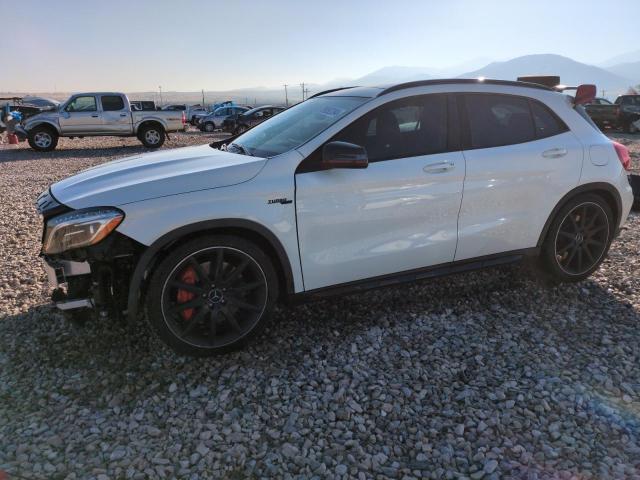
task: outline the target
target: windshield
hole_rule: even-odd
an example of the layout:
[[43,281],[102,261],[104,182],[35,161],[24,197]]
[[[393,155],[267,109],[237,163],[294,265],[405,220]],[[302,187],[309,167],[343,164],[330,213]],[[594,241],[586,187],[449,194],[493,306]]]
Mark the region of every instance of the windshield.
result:
[[233,141],[230,147],[237,146],[250,155],[265,157],[275,156],[300,146],[308,141],[365,102],[369,98],[361,97],[349,97],[337,96],[335,97],[318,97],[310,99],[286,110],[253,128]]

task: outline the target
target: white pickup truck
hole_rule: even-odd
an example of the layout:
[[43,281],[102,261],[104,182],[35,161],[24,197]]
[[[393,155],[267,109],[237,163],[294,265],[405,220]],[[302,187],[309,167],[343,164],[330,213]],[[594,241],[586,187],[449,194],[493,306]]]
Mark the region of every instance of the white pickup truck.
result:
[[157,148],[163,145],[168,132],[184,130],[186,121],[183,111],[132,111],[128,97],[121,93],[103,92],[74,94],[56,109],[29,117],[21,128],[31,147],[39,151],[50,151],[56,148],[59,137],[110,136],[136,136],[146,148]]

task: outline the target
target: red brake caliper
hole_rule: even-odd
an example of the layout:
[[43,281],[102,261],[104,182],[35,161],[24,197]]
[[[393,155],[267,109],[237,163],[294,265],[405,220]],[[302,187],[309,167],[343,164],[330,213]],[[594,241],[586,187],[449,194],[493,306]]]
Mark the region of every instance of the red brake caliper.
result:
[[[197,276],[195,270],[190,266],[184,270],[180,276],[180,281],[191,285],[195,284],[197,280]],[[193,299],[196,295],[193,293],[183,289],[179,289],[177,293],[176,299],[178,303],[184,303],[189,301]],[[182,310],[181,315],[184,320],[190,320],[194,312],[194,308]]]

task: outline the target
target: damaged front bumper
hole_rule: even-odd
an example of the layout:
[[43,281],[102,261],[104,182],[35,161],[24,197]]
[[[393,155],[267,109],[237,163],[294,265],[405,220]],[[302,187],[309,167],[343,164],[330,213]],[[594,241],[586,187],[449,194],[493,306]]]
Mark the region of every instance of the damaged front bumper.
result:
[[91,283],[91,268],[89,262],[80,262],[64,260],[52,260],[45,257],[43,259],[44,268],[47,274],[49,286],[53,289],[52,299],[56,307],[61,310],[66,311],[85,308],[94,308],[95,304],[92,298],[73,298],[73,290],[70,284],[75,284],[84,283],[88,285]]

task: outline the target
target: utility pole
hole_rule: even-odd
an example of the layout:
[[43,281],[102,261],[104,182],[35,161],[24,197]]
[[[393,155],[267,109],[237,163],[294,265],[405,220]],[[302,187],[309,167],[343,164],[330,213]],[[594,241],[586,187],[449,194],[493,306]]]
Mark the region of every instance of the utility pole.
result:
[[285,94],[285,99],[286,107],[288,107],[288,95],[287,90],[288,84],[284,84]]
[[205,103],[204,91],[202,88],[202,103],[204,107]]
[[304,90],[306,98],[308,99],[309,97],[309,89],[307,88]]
[[160,85],[158,88],[159,88],[160,101],[160,105],[163,106],[162,94],[162,90]]
[[300,84],[302,91],[302,101],[306,100],[305,99],[305,84],[304,82]]

